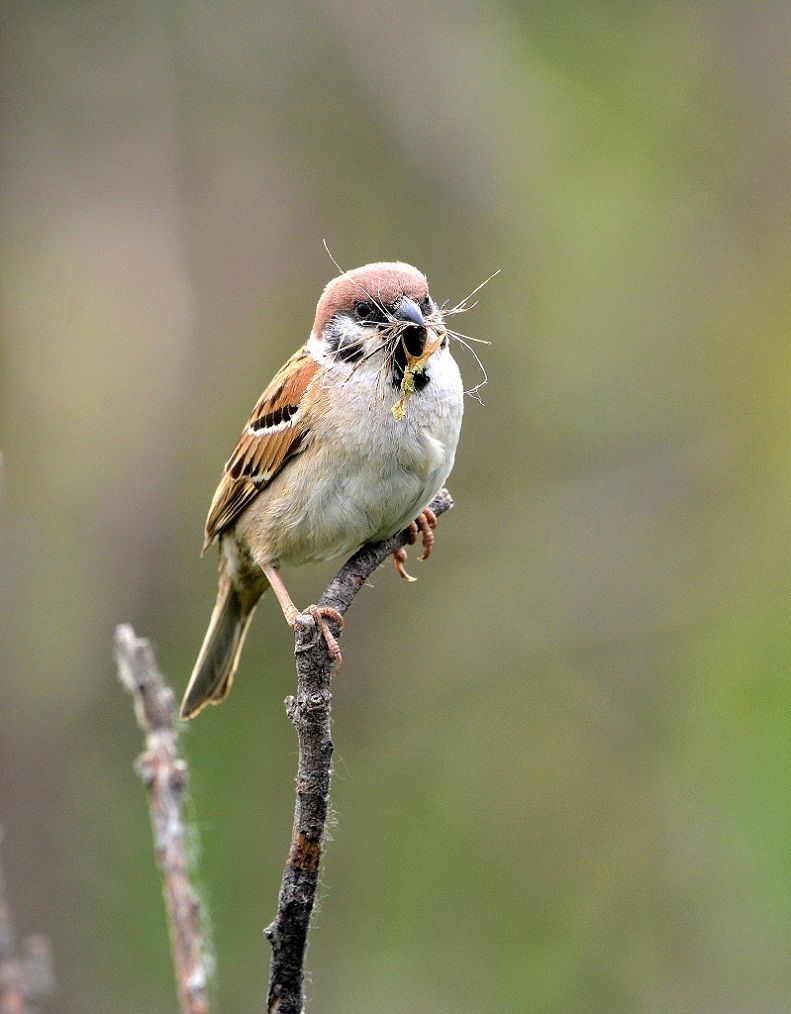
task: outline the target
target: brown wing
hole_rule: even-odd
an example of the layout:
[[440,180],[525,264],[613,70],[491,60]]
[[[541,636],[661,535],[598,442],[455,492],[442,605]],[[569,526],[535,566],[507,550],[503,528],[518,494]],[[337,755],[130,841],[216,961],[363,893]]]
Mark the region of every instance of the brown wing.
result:
[[303,348],[283,366],[259,399],[231,457],[226,464],[223,477],[215,493],[206,523],[204,552],[224,529],[233,523],[250,502],[263,490],[288,460],[296,455],[303,447],[308,431],[300,410],[302,396],[319,367]]

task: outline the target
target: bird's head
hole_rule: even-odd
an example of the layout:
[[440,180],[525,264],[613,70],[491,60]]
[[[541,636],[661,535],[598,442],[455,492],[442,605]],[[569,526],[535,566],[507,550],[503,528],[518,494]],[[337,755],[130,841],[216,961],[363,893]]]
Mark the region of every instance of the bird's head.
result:
[[[379,371],[385,362],[390,364],[393,384],[399,386],[409,365],[424,356],[429,348],[433,351],[445,342],[440,312],[429,294],[426,276],[411,265],[400,262],[385,262],[366,265],[345,273],[328,283],[319,301],[311,339],[319,345],[324,361],[342,361],[353,365],[369,361]],[[417,380],[429,381],[425,370]]]

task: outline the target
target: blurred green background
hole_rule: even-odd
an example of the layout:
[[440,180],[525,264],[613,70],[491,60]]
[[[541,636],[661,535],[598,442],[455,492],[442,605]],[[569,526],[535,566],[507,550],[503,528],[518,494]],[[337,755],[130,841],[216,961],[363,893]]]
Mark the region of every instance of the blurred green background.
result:
[[[222,467],[257,396],[286,357],[306,339],[321,286],[335,274],[321,239],[345,267],[398,257],[427,271],[435,299],[458,301],[498,267],[503,270],[458,327],[487,341],[485,408],[470,399],[451,487],[458,506],[440,522],[436,552],[408,587],[388,564],[356,601],[343,638],[345,666],[334,686],[333,824],[308,960],[314,1012],[780,1012],[791,1006],[791,680],[791,438],[789,318],[791,314],[791,6],[784,3],[304,3],[55,3],[3,4],[0,429],[2,700],[0,819],[7,832],[2,855],[19,933],[45,932],[54,947],[58,994],[47,1010],[88,1014],[176,1010],[167,937],[144,792],[131,768],[142,742],[113,666],[113,626],[127,620],[154,643],[162,670],[181,694],[208,622],[215,591],[215,558],[199,560],[203,521]],[[186,734],[198,880],[213,922],[217,1012],[261,1010],[269,954],[261,930],[272,918],[291,827],[297,742],[281,701],[294,687],[291,637],[273,600],[262,602],[228,703],[201,715]],[[287,574],[297,603],[314,601],[335,567]],[[481,379],[471,356],[458,352],[468,387]]]

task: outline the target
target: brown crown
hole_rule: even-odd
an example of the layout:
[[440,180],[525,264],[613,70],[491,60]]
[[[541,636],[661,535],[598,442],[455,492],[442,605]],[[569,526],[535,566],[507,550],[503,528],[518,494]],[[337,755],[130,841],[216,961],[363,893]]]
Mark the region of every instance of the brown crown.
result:
[[374,299],[379,304],[392,307],[404,294],[419,303],[428,295],[428,285],[426,277],[414,267],[402,262],[384,262],[366,265],[343,274],[328,283],[318,303],[313,333],[317,338],[322,336],[326,322],[339,311],[348,310],[361,300]]

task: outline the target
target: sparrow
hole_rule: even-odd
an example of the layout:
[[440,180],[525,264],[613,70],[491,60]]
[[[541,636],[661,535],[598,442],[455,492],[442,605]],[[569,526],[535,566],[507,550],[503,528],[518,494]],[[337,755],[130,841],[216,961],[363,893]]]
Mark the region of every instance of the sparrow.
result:
[[[429,294],[426,275],[404,262],[370,264],[344,273],[325,285],[307,343],[286,362],[260,397],[225,468],[207,517],[202,554],[216,541],[219,545],[219,581],[216,605],[181,706],[181,718],[192,718],[208,703],[217,704],[227,697],[253,612],[262,594],[271,587],[291,628],[299,614],[279,573],[282,566],[297,566],[349,555],[368,542],[379,541],[409,527],[411,542],[422,532],[424,560],[432,550],[434,517],[426,508],[445,482],[453,466],[463,413],[463,388],[441,312]],[[326,620],[343,623],[335,609],[311,607],[333,658],[340,665],[340,651]],[[399,574],[411,581],[404,568],[405,551],[394,553]]]

